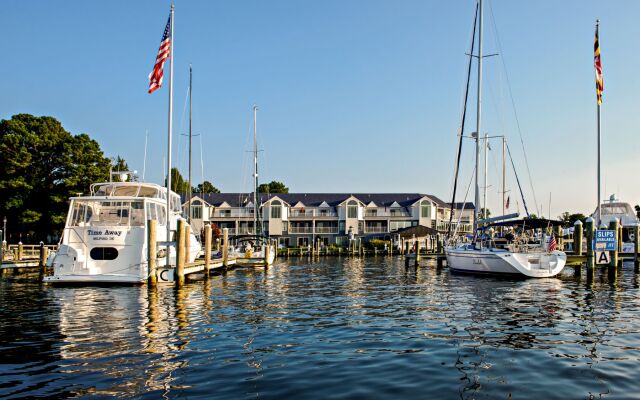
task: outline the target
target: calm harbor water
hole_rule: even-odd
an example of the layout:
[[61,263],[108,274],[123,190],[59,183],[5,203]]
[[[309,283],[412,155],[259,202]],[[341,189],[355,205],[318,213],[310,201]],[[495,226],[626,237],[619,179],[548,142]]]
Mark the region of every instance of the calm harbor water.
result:
[[640,277],[627,265],[614,277],[599,272],[593,280],[575,276],[569,267],[559,278],[539,280],[514,280],[458,275],[433,267],[405,268],[401,259],[377,258],[364,259],[326,258],[312,263],[305,259],[279,260],[268,270],[236,269],[206,281],[192,281],[179,290],[172,287],[51,287],[9,279],[0,280],[0,398],[79,397],[262,399],[305,398],[336,399],[455,398],[467,399],[520,398],[640,398]]

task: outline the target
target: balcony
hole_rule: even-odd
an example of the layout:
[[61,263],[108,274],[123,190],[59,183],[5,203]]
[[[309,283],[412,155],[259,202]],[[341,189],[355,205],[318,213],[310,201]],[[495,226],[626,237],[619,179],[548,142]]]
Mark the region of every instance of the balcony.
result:
[[299,227],[289,226],[289,228],[288,232],[294,234],[302,234],[307,233],[312,234],[313,232],[313,227],[310,226],[306,227]]
[[365,226],[365,233],[387,233],[388,231],[387,227],[385,226]]
[[253,218],[254,215],[253,210],[238,209],[234,209],[234,210],[216,211],[213,214],[212,218]]
[[251,228],[245,227],[241,227],[237,229],[237,234],[240,235],[246,235],[255,234],[255,230],[252,226]]
[[313,210],[290,210],[289,218],[305,218],[312,217],[315,215],[314,214]]
[[338,227],[328,227],[316,226],[315,231],[315,233],[320,234],[337,234],[338,232]]
[[402,210],[398,210],[394,209],[395,210],[365,210],[364,216],[367,217],[411,217],[411,213]]

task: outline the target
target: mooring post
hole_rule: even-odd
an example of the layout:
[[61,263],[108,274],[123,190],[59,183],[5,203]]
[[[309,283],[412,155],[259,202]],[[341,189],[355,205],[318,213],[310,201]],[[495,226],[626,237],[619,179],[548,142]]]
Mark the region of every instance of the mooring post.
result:
[[639,267],[638,252],[639,254],[640,246],[640,225],[635,225],[634,228],[634,235],[633,239],[634,245],[634,267],[637,273],[637,271]]
[[581,221],[577,220],[574,224],[573,243],[574,255],[581,256],[583,252],[582,244],[583,238],[583,225]]
[[184,283],[185,252],[185,230],[186,222],[183,218],[178,220],[177,231],[176,258],[176,269],[175,267],[176,282],[180,285]]
[[4,233],[1,229],[0,231],[0,265],[4,259],[4,246],[5,242],[4,237]]
[[205,277],[209,278],[209,273],[211,257],[212,247],[211,249],[212,243],[212,230],[211,225],[207,224],[204,228],[205,244],[204,267],[205,273]]
[[268,242],[265,246],[264,256],[264,260],[265,266],[267,266],[269,265],[268,261],[270,257],[271,249],[271,247],[269,243]]
[[185,224],[184,245],[185,246],[184,259],[185,267],[190,261],[190,239],[191,227],[189,223],[185,220]]
[[151,219],[147,221],[147,249],[148,271],[148,282],[151,286],[157,284],[157,259],[156,261],[157,253],[157,220]]
[[47,248],[45,247],[43,242],[41,240],[39,247],[39,266],[40,278],[44,277],[46,270],[46,252]]
[[618,264],[618,255],[619,245],[618,247],[619,239],[619,222],[617,218],[614,218],[609,224],[609,229],[614,231],[614,232],[616,236],[616,241],[617,245],[615,250],[611,252],[610,262],[609,266],[612,267],[616,267]]
[[557,244],[557,248],[562,251],[564,250],[564,242],[562,232],[562,227],[560,226],[556,225],[552,227],[553,235],[554,235],[556,239]]
[[418,238],[415,242],[415,258],[414,263],[416,267],[419,266],[420,256],[420,241]]
[[18,243],[17,258],[19,261],[23,259],[23,246],[22,242],[20,242]]
[[228,247],[229,249],[228,240],[229,232],[228,228],[223,228],[222,250],[222,256],[223,266],[226,267],[228,266]]
[[588,217],[585,221],[585,235],[587,243],[587,272],[589,273],[593,272],[594,266],[595,266],[595,262],[593,244],[595,232],[594,220],[592,217]]

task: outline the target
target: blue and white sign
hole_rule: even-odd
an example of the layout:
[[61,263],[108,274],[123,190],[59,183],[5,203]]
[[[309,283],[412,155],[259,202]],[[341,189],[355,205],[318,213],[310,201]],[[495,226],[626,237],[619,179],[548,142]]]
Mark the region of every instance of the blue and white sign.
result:
[[616,236],[616,232],[613,230],[597,230],[595,233],[595,240],[594,247],[596,251],[615,251],[617,247]]

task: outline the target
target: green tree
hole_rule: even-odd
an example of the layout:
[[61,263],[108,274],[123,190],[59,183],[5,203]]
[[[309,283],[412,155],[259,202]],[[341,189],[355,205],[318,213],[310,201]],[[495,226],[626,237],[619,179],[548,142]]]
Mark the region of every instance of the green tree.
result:
[[570,214],[569,212],[565,212],[559,216],[558,219],[564,222],[568,225],[573,225],[576,221],[580,220],[584,225],[584,223],[587,217],[583,214],[579,213]]
[[485,208],[480,208],[479,214],[479,218],[483,219],[490,218],[491,214],[491,211],[488,209],[486,209],[486,217],[485,214]]
[[212,183],[208,181],[204,181],[203,183],[197,185],[197,187],[192,191],[199,193],[220,193],[220,190],[214,186],[213,185]]
[[73,135],[65,130],[55,118],[43,116],[39,117],[27,114],[18,114],[7,120],[0,120],[0,172],[0,211],[8,218],[8,229],[13,241],[19,233],[24,237],[28,234],[35,235],[34,240],[40,240],[48,234],[60,233],[65,221],[69,197],[87,192],[91,183],[108,180],[110,160],[104,156],[97,142],[85,134]]
[[[110,160],[112,161],[111,167],[112,173],[122,172],[129,171],[129,167],[125,159],[118,155]],[[134,175],[128,174],[124,181],[137,181],[137,177]],[[119,175],[116,177],[112,177],[113,180],[122,181],[122,179]]]
[[[189,190],[189,186],[188,182],[184,180],[177,167],[173,167],[175,168],[171,168],[171,190],[177,193],[182,194],[186,194]],[[165,184],[166,186],[166,181]]]
[[262,184],[258,186],[258,193],[289,193],[289,189],[284,183],[277,181],[271,181],[270,183],[266,184]]

